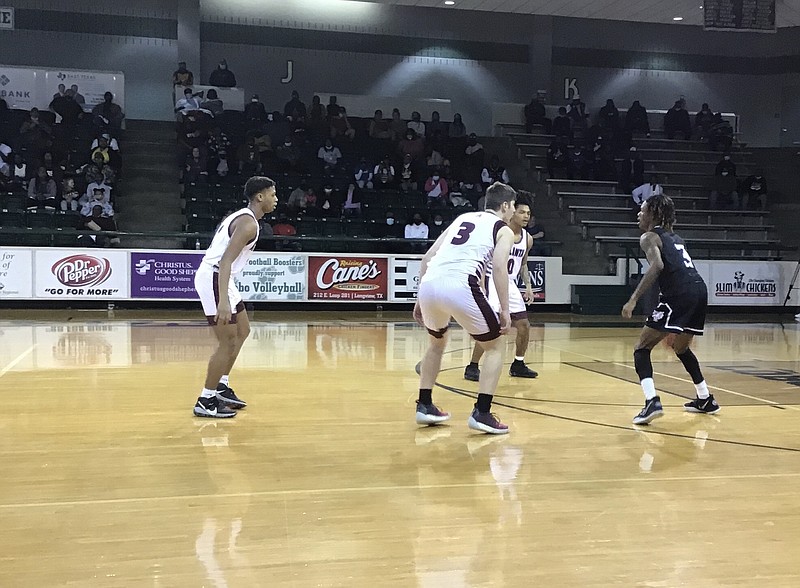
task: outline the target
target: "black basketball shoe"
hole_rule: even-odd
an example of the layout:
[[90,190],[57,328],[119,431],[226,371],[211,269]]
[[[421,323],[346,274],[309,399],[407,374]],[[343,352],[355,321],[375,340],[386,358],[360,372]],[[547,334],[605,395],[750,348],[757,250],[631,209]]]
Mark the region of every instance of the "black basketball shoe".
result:
[[469,364],[465,369],[464,374],[464,379],[469,381],[473,381],[475,382],[479,381],[480,375],[480,370],[478,366],[473,364]]
[[244,409],[248,404],[243,400],[237,397],[233,389],[224,384],[220,383],[217,387],[216,392],[216,397],[225,404],[234,409]]
[[692,401],[684,404],[685,411],[695,413],[714,414],[720,411],[720,407],[712,395],[709,395],[709,397],[705,399],[696,398]]
[[195,416],[210,418],[230,418],[236,416],[236,412],[225,405],[216,397],[207,398],[199,397],[194,407],[193,412]]
[[538,373],[536,371],[532,370],[522,361],[514,360],[510,367],[509,374],[511,377],[530,378],[534,378],[538,377]]
[[654,420],[663,416],[663,408],[659,396],[655,396],[655,397],[647,401],[643,409],[633,419],[633,424],[643,425],[648,424]]

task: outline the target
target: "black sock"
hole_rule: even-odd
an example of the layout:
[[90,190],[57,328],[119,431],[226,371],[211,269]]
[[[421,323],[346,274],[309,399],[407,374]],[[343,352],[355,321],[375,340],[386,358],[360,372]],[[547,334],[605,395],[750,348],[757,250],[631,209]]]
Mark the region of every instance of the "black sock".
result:
[[432,389],[419,389],[419,395],[418,400],[421,404],[428,405],[432,404]]
[[653,370],[650,356],[652,350],[643,348],[644,349],[638,349],[634,351],[634,359],[635,369],[640,380],[642,380],[653,377]]
[[698,360],[691,350],[687,348],[685,352],[681,354],[677,354],[678,359],[679,359],[692,379],[694,384],[699,384],[705,380],[702,374]]
[[478,394],[476,406],[479,412],[486,413],[491,411],[491,405],[493,397],[492,395],[484,394]]

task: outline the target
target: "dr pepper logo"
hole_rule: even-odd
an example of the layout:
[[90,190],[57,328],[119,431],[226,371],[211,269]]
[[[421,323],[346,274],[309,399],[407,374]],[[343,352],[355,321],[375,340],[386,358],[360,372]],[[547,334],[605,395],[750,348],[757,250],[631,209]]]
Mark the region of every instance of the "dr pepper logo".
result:
[[61,284],[68,287],[86,287],[98,285],[106,281],[111,276],[111,265],[108,259],[82,254],[62,258],[52,266],[51,271]]

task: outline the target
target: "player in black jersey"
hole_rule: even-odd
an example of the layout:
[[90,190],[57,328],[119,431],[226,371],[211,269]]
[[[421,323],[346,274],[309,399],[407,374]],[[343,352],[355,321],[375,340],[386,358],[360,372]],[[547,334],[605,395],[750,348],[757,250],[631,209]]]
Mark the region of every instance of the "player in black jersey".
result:
[[694,336],[703,334],[708,296],[706,286],[696,269],[682,239],[671,230],[675,221],[675,206],[670,197],[656,194],[643,203],[638,216],[639,228],[644,231],[639,243],[647,258],[650,267],[622,310],[622,317],[631,318],[637,302],[657,281],[660,291],[659,304],[646,321],[634,352],[634,362],[646,399],[645,406],[633,420],[633,424],[647,424],[663,415],[663,407],[655,389],[650,353],[654,346],[671,333],[677,334],[671,346],[694,382],[697,398],[683,405],[687,412],[713,414],[721,409],[709,391],[697,359],[689,347]]

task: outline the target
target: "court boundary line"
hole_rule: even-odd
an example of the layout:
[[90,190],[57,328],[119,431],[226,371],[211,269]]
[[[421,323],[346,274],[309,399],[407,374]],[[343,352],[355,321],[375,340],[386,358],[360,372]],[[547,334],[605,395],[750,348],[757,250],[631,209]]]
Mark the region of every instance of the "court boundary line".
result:
[[10,371],[34,350],[38,344],[34,343],[26,350],[19,355],[0,370],[0,379],[4,376]]

